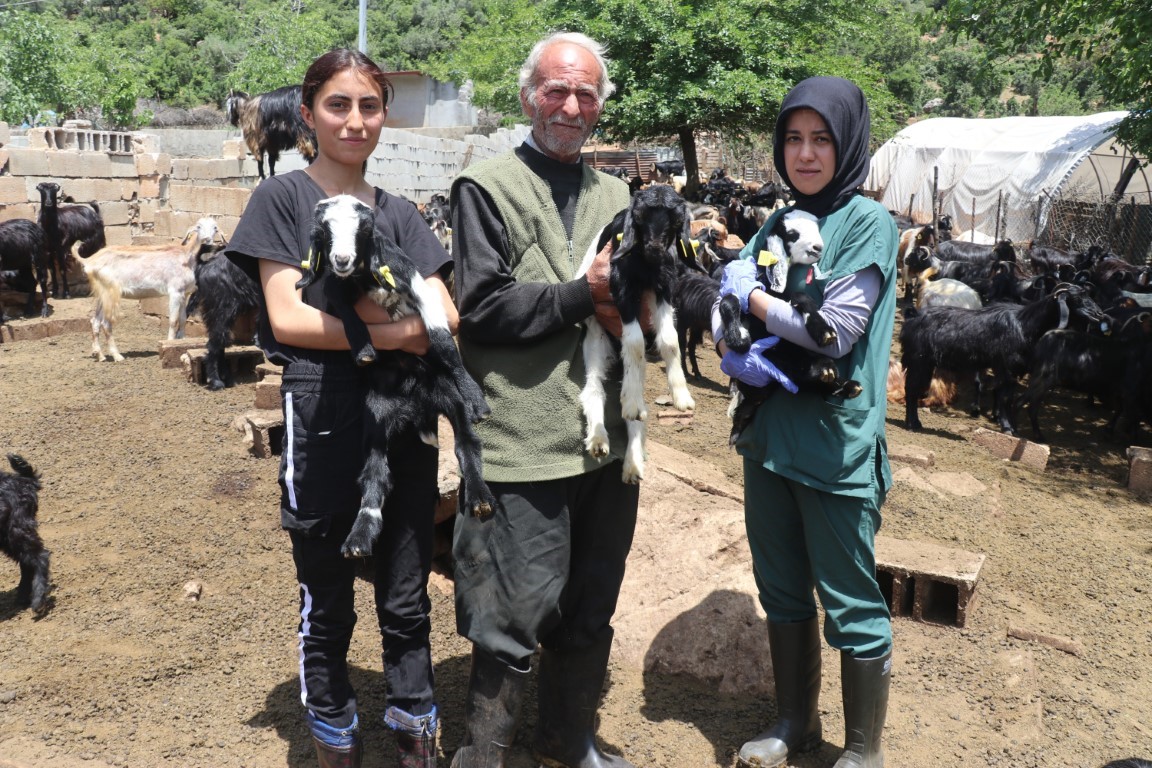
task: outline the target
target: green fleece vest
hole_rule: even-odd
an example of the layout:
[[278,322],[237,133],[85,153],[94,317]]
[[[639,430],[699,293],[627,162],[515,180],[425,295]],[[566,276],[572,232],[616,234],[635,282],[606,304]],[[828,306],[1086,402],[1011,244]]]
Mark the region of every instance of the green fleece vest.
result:
[[[856,399],[824,398],[812,393],[793,395],[779,388],[759,407],[753,422],[744,430],[736,445],[738,452],[772,471],[816,489],[847,496],[871,498],[891,487],[885,428],[888,365],[896,310],[895,287],[897,232],[892,218],[882,205],[860,195],[818,222],[825,247],[815,270],[796,264],[789,271],[786,292],[802,291],[822,301],[825,283],[874,265],[882,272],[881,289],[864,332],[848,354],[836,361],[841,377],[858,380],[864,389]],[[746,259],[763,249],[765,236],[783,212],[776,213],[740,254]]]
[[[540,340],[521,344],[488,344],[461,337],[459,345],[466,368],[482,386],[493,415],[476,427],[484,449],[484,476],[487,481],[508,482],[557,479],[586,473],[623,454],[627,434],[619,414],[619,381],[606,381],[606,419],[612,455],[599,461],[589,457],[583,445],[585,425],[579,398],[585,378],[581,345],[584,333],[583,325],[574,325]],[[562,283],[573,280],[584,256],[597,234],[629,201],[628,185],[584,165],[571,244],[566,239],[565,230],[548,185],[514,155],[510,153],[475,165],[460,174],[483,188],[493,201],[504,224],[509,241],[512,276],[520,282]]]

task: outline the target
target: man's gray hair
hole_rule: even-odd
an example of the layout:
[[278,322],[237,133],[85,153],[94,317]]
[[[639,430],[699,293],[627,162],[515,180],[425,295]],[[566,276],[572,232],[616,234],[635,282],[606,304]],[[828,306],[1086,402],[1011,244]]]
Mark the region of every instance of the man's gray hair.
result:
[[615,91],[615,85],[609,80],[608,71],[609,60],[605,57],[605,47],[583,33],[569,32],[556,32],[536,43],[521,68],[518,81],[521,92],[532,106],[536,106],[536,75],[542,55],[547,48],[559,43],[568,43],[585,49],[593,55],[600,67],[600,78],[597,84],[598,97],[602,105]]

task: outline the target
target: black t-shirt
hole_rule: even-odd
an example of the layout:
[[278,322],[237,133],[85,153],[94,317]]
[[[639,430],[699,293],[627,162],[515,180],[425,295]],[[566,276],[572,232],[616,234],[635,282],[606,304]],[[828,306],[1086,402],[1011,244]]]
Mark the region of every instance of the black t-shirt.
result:
[[[266,178],[253,192],[226,252],[227,256],[258,281],[258,259],[266,259],[299,267],[308,254],[314,207],[328,196],[303,170]],[[376,188],[376,228],[396,242],[424,277],[439,273],[445,276],[451,268],[452,260],[412,203]],[[259,329],[260,345],[270,360],[282,365],[298,361],[329,365],[353,365],[351,353],[346,350],[315,350],[280,344],[273,336],[265,309],[262,305]],[[328,270],[303,292],[306,304],[325,310],[325,282],[337,278]]]

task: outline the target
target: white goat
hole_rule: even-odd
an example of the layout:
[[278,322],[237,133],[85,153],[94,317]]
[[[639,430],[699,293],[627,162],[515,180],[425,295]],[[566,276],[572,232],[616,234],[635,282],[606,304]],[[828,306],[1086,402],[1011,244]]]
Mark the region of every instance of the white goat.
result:
[[212,218],[201,218],[187,233],[181,242],[163,246],[108,246],[86,259],[81,257],[74,245],[73,256],[82,264],[95,300],[91,320],[93,339],[92,353],[98,361],[106,359],[100,340],[104,337],[109,355],[117,362],[124,360],[113,339],[113,326],[120,316],[120,302],[121,298],[138,299],[165,296],[169,299],[168,339],[183,338],[188,297],[195,288],[195,267],[198,255],[204,250],[210,249],[220,231]]
[[961,281],[948,278],[933,279],[937,270],[931,266],[919,273],[915,302],[915,307],[919,309],[935,306],[949,306],[970,309],[980,309],[983,304],[977,291]]

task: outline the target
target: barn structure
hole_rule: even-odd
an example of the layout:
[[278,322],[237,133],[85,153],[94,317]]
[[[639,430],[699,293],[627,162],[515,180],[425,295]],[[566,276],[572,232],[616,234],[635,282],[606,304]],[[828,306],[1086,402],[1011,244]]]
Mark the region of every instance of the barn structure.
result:
[[904,128],[875,153],[866,187],[891,210],[910,215],[918,223],[930,223],[945,213],[951,217],[954,231],[965,239],[986,240],[1009,239],[1016,243],[1034,242],[1079,251],[1094,243],[1103,245],[1134,262],[1147,263],[1152,249],[1152,186],[1145,160],[1115,140],[1114,130],[1128,112],[1118,111],[1079,116],[1013,117],[990,119],[930,118]]

